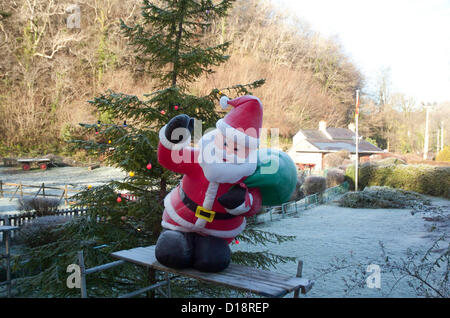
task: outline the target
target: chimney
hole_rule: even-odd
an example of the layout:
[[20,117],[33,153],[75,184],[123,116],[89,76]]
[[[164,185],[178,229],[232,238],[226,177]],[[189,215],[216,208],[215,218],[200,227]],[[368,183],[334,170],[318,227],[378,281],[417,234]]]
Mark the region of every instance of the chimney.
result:
[[327,129],[326,121],[322,120],[319,123],[319,131],[326,133],[326,127]]
[[348,129],[352,131],[353,132],[355,132],[355,124],[353,123],[351,123],[348,125]]

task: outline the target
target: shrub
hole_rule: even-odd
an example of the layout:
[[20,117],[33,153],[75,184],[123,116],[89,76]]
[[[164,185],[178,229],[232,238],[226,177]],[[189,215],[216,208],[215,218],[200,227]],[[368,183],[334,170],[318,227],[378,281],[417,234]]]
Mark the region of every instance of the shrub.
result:
[[[434,196],[441,196],[446,198],[450,198],[450,167],[446,167],[423,165],[390,165],[362,164],[359,170],[359,178],[358,182],[360,190],[368,186],[387,186]],[[354,178],[355,168],[353,164],[346,169],[346,177],[351,180],[350,185],[354,185]]]
[[411,208],[426,205],[431,205],[430,201],[418,193],[410,191],[406,191],[401,189],[396,189],[385,187],[374,186],[372,187],[366,187],[363,191],[357,192],[348,192],[342,196],[339,202],[340,206],[355,208]]
[[406,161],[402,160],[403,159],[392,157],[390,157],[388,158],[383,159],[375,162],[377,163],[375,164],[382,165],[401,164],[406,164]]
[[305,180],[305,173],[299,172],[298,173],[296,187],[296,188],[290,199],[290,201],[296,201],[302,199],[304,196],[304,194],[302,190],[302,186]]
[[350,158],[350,152],[345,150],[342,150],[335,153],[330,153],[325,155],[324,158],[324,167],[330,167],[330,168],[334,167],[338,167],[342,165],[346,161]]
[[439,152],[436,157],[436,161],[450,162],[450,146],[445,146],[444,149]]
[[342,184],[345,180],[345,173],[343,170],[339,169],[331,169],[327,172],[326,179],[326,183],[328,188],[336,186]]
[[317,193],[321,193],[325,191],[326,187],[326,178],[321,176],[308,176],[303,184],[302,189],[305,195],[311,195]]
[[33,219],[29,222],[24,224],[20,229],[18,239],[19,242],[33,248],[34,247],[54,242],[58,240],[58,236],[54,230],[59,226],[62,225],[71,220],[71,216],[44,216]]
[[59,203],[59,199],[45,198],[39,198],[28,198],[20,199],[18,203],[18,207],[20,211],[30,212],[35,211],[37,216],[41,216],[52,215],[57,210]]

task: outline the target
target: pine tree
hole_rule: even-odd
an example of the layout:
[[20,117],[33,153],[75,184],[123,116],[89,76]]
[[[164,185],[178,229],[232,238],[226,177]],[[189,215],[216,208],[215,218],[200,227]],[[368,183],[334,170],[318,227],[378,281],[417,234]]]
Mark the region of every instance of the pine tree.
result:
[[[155,244],[161,229],[160,225],[163,208],[163,200],[169,190],[179,182],[180,176],[161,167],[157,162],[158,132],[173,116],[183,113],[202,121],[204,129],[215,126],[216,121],[224,115],[215,110],[222,92],[229,96],[251,94],[250,90],[262,85],[265,80],[258,80],[252,83],[212,90],[207,96],[195,96],[190,93],[189,85],[199,77],[213,72],[211,68],[227,61],[229,57],[224,54],[231,43],[227,42],[212,46],[203,45],[202,34],[213,20],[225,16],[233,1],[191,0],[164,0],[159,7],[148,0],[144,0],[142,10],[143,23],[130,26],[121,21],[121,27],[130,44],[135,48],[136,58],[150,75],[158,81],[157,90],[141,99],[136,96],[109,91],[89,101],[101,115],[107,113],[114,123],[79,124],[86,129],[85,139],[72,141],[74,146],[86,150],[92,154],[104,157],[106,162],[127,172],[128,176],[123,181],[113,181],[101,186],[86,188],[75,196],[79,206],[88,207],[88,217],[58,230],[60,241],[50,243],[51,249],[43,247],[30,251],[29,258],[38,259],[45,270],[33,278],[36,285],[45,280],[46,292],[58,295],[67,295],[67,289],[61,281],[54,287],[55,276],[66,276],[64,264],[76,263],[76,250],[85,250],[88,267],[105,263],[105,255],[113,251]],[[89,283],[97,288],[93,295],[102,290],[109,290],[118,283],[124,290],[146,275],[141,269],[130,266],[120,275],[133,274],[134,282],[126,284],[121,276],[106,280],[92,278]],[[233,261],[264,267],[283,261],[290,260],[268,252],[255,254],[240,252],[233,256]],[[254,230],[242,234],[242,240],[264,243],[268,241],[281,242],[291,238]],[[125,191],[138,199],[131,200],[119,194]],[[100,251],[94,247],[102,244],[107,246]],[[55,251],[61,253],[56,258]]]
[[[211,68],[227,61],[229,57],[224,53],[231,43],[227,42],[213,46],[202,45],[201,40],[203,33],[213,20],[225,16],[233,1],[222,1],[215,4],[211,1],[180,0],[176,1],[162,1],[163,7],[144,0],[142,11],[143,23],[130,26],[121,21],[121,27],[129,42],[135,49],[137,59],[151,76],[158,81],[157,91],[144,96],[148,99],[142,101],[139,97],[109,91],[89,102],[101,113],[114,114],[118,122],[127,124],[82,124],[86,129],[96,132],[93,140],[76,140],[77,145],[96,155],[105,155],[107,162],[128,172],[128,178],[84,191],[78,197],[80,204],[88,205],[92,214],[111,218],[111,222],[122,224],[124,217],[135,221],[141,233],[150,235],[153,240],[159,235],[162,203],[168,189],[178,182],[179,177],[159,165],[157,161],[158,131],[174,116],[183,113],[201,120],[204,128],[213,127],[221,115],[214,110],[219,98],[219,89],[213,89],[209,95],[199,97],[189,93],[189,84],[202,75],[212,73]],[[251,93],[247,90],[258,87],[265,81],[259,80],[246,85],[237,85],[230,88],[222,88],[223,92],[239,95]],[[122,197],[120,202],[116,202],[120,191],[125,191],[139,198],[135,203]]]

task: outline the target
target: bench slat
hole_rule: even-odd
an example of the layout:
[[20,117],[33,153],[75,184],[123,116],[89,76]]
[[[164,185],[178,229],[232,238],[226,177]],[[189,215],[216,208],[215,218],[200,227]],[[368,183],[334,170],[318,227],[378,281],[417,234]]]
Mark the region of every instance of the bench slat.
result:
[[[226,270],[220,273],[224,275],[236,277],[240,279],[244,277],[248,280],[252,280],[263,281],[271,285],[282,287],[288,287],[291,291],[299,286],[297,281],[289,281],[293,277],[283,274],[275,273],[264,270],[252,268],[247,266],[235,264],[231,264]],[[154,256],[154,248],[143,247],[139,247],[128,251],[136,255],[140,255],[146,259],[152,259],[157,260]]]
[[309,280],[300,278],[294,279],[295,277],[253,268],[247,266],[235,264],[230,264],[228,268],[221,272],[217,273],[213,273],[201,272],[192,268],[182,269],[175,269],[164,266],[157,261],[155,255],[155,246],[149,246],[147,247],[140,247],[129,250],[124,250],[112,253],[113,257],[121,259],[137,264],[163,271],[185,276],[212,283],[220,284],[246,291],[250,291],[257,294],[268,297],[280,297],[298,288],[302,288],[302,291],[311,284]]

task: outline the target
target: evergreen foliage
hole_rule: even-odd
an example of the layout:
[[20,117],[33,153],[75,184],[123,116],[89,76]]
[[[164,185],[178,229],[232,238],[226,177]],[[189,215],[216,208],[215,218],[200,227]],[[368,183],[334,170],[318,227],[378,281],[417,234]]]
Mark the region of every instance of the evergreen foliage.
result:
[[439,161],[450,162],[450,146],[445,146],[437,155],[436,157],[436,161]]
[[[437,166],[421,165],[389,164],[365,163],[359,167],[358,182],[360,189],[364,189],[367,186],[386,186],[420,193],[428,195],[450,198],[450,167],[441,167]],[[346,170],[346,178],[354,188],[355,166],[351,165]]]

